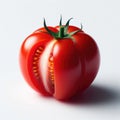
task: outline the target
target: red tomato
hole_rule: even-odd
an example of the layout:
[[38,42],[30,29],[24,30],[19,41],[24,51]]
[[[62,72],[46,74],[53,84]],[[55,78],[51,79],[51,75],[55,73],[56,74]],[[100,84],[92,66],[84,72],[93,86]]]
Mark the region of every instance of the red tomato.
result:
[[91,36],[90,36],[84,32],[79,28],[74,26],[70,26],[69,23],[71,19],[70,18],[66,24],[67,25],[62,25],[60,19],[60,25],[55,27],[47,27],[44,19],[44,27],[37,30],[27,37],[23,43],[20,50],[20,65],[22,73],[24,77],[27,82],[32,88],[38,92],[43,94],[44,95],[49,95],[53,96],[57,99],[67,99],[71,97],[77,93],[78,92],[82,92],[88,88],[93,81],[97,74],[99,67],[100,61],[100,57],[99,50],[96,43]]

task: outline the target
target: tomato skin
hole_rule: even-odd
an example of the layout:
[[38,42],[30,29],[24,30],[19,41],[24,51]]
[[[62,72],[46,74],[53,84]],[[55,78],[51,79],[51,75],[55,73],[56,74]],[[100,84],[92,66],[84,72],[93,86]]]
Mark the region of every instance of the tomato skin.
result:
[[77,34],[73,36],[76,40],[76,46],[79,51],[80,54],[83,59],[82,62],[83,60],[83,67],[82,67],[84,70],[83,81],[80,86],[79,90],[82,91],[83,91],[90,86],[90,85],[93,81],[97,74],[100,64],[100,53],[97,45],[93,38],[89,35],[83,32],[81,33],[77,33]]
[[[74,31],[79,30],[79,31],[70,38],[62,38],[56,39],[51,35],[47,32],[45,28],[40,28],[38,29],[29,36],[26,38],[21,47],[20,52],[19,59],[20,63],[20,67],[23,75],[28,84],[36,91],[44,95],[49,95],[53,96],[57,99],[63,100],[71,97],[77,93],[77,92],[81,92],[81,93],[89,87],[97,75],[100,64],[100,55],[98,47],[94,39],[79,28],[74,26],[69,26],[68,29],[68,33],[70,33]],[[38,68],[39,78],[39,79],[34,75],[37,74],[33,72],[33,60],[35,57],[36,52],[39,47],[43,48],[43,50],[38,58],[38,60],[36,63]],[[59,26],[53,27],[47,27],[52,31],[56,33],[58,32],[60,28]],[[54,69],[52,73],[50,73],[49,66],[49,64],[54,64],[53,68],[50,69]],[[53,59],[52,63],[49,61],[51,54]],[[49,74],[54,74],[53,78],[49,77]],[[52,86],[52,82],[54,82],[54,87]],[[53,80],[51,83],[52,78]]]

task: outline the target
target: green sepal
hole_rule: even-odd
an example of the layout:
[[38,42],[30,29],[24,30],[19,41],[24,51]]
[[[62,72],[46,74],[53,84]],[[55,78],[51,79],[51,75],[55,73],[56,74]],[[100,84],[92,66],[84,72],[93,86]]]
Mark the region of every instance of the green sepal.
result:
[[80,29],[83,30],[83,26],[81,22],[81,26]]
[[82,30],[75,30],[77,31],[70,32],[69,35],[71,36],[81,31]]
[[72,19],[74,18],[70,18],[65,25],[62,25],[62,15],[60,18],[59,27],[59,31],[56,33],[52,31],[47,27],[45,19],[44,20],[44,27],[48,33],[54,37],[56,39],[67,38],[71,38],[72,40],[72,35],[73,35],[81,31],[83,27],[81,23],[81,29],[79,30],[74,31],[69,33],[67,33],[68,31],[69,24],[71,19]]
[[72,21],[70,20],[74,18],[70,18],[67,22],[65,26],[64,27],[64,34],[67,34],[68,29],[70,21]]
[[50,35],[51,35],[56,38],[58,35],[59,34],[52,31],[47,27],[46,22],[44,17],[44,27]]
[[60,19],[59,26],[62,26],[62,16],[60,16]]

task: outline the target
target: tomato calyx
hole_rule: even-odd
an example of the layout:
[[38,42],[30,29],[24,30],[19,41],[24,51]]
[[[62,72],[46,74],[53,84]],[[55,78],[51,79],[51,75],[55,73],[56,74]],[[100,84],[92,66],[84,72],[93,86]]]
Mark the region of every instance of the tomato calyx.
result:
[[82,26],[81,24],[81,29],[73,31],[69,33],[68,34],[68,30],[69,24],[71,19],[74,19],[72,18],[70,18],[65,25],[62,25],[62,17],[60,18],[59,27],[59,31],[57,33],[52,31],[47,27],[45,19],[44,20],[44,27],[48,33],[54,37],[55,39],[59,40],[63,38],[72,38],[72,34],[73,35],[81,31],[82,30]]

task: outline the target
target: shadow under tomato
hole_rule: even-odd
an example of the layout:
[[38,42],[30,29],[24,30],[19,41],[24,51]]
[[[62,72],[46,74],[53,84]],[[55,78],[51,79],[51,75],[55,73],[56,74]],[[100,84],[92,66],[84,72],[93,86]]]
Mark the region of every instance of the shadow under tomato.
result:
[[77,104],[82,104],[80,105],[84,104],[86,105],[90,104],[88,105],[95,104],[107,104],[111,102],[115,102],[115,99],[116,101],[118,97],[118,93],[117,93],[113,90],[109,88],[95,85],[93,85],[87,89],[83,94],[78,94],[69,100],[70,101],[65,101],[65,103],[79,105]]

